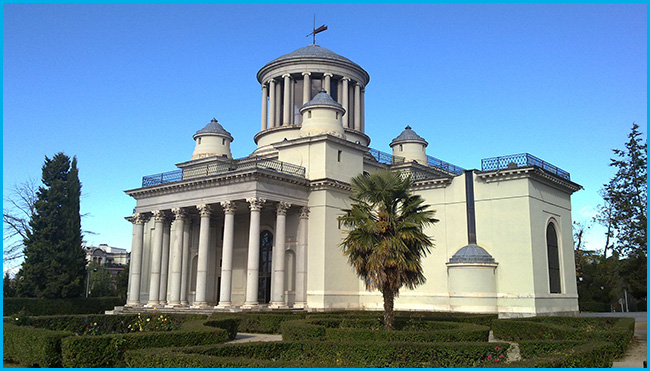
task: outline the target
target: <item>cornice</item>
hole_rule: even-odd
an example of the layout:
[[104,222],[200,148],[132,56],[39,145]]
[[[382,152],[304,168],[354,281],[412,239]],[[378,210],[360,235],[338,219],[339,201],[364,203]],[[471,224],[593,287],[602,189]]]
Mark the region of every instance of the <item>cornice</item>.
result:
[[170,183],[149,187],[139,188],[125,191],[126,194],[136,199],[179,193],[196,190],[216,187],[254,181],[276,181],[284,183],[294,184],[298,186],[310,186],[309,180],[296,176],[265,169],[259,169],[245,170],[232,172],[205,177]]
[[312,180],[310,183],[310,191],[330,190],[334,190],[348,192],[352,192],[352,188],[351,185],[345,182],[335,180],[326,178],[327,179],[322,179]]
[[411,188],[415,190],[431,189],[438,188],[445,188],[451,184],[453,177],[443,177],[439,178],[429,179],[418,181],[413,182]]
[[317,135],[304,137],[273,143],[272,146],[278,150],[296,145],[310,143],[315,143],[325,141],[332,142],[355,149],[364,152],[368,151],[368,147],[363,145],[352,142],[342,138],[338,137],[326,133]]
[[571,194],[583,188],[581,185],[565,179],[533,166],[510,169],[506,169],[484,172],[477,172],[477,177],[480,178],[488,183],[493,182],[502,181],[525,178],[535,179],[535,180],[567,193]]

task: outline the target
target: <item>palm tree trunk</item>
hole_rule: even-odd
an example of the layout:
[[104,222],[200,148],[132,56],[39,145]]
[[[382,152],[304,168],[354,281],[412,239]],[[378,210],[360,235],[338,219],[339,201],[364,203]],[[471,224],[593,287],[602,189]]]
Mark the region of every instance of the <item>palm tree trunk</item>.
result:
[[394,330],[394,292],[387,287],[384,287],[382,291],[384,303],[384,319],[385,329],[389,331]]

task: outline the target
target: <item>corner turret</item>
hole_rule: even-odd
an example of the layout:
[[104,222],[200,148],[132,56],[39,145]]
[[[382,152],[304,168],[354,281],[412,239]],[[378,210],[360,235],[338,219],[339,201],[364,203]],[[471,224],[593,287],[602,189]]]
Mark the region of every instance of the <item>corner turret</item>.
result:
[[204,128],[196,132],[193,137],[196,143],[194,152],[190,160],[195,160],[207,157],[218,156],[232,158],[230,147],[230,143],[234,140],[230,133],[221,126],[214,117]]

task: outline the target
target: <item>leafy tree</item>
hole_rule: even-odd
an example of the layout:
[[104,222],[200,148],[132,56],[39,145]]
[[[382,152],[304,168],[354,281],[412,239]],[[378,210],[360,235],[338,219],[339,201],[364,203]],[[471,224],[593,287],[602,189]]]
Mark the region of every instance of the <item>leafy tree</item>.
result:
[[615,241],[614,248],[619,254],[630,256],[645,257],[647,252],[647,142],[642,139],[638,124],[633,125],[624,149],[613,149],[616,158],[612,159],[610,165],[618,170],[615,175],[605,187],[605,201],[610,203],[612,208],[611,221],[611,228]]
[[3,297],[16,297],[15,280],[11,278],[8,272],[4,274],[3,283]]
[[433,245],[433,240],[424,233],[422,229],[438,221],[433,218],[434,211],[428,209],[421,197],[410,193],[411,177],[402,177],[398,172],[380,171],[370,174],[362,174],[352,179],[353,192],[351,209],[347,210],[339,219],[345,227],[351,228],[341,244],[344,253],[360,278],[364,280],[367,290],[381,290],[384,303],[384,323],[387,330],[394,330],[394,298],[399,295],[399,289],[403,286],[413,289],[426,281],[421,264],[422,259]]
[[37,192],[37,198],[29,224],[31,229],[24,241],[25,247],[25,259],[18,274],[17,291],[18,296],[52,298],[80,297],[85,290],[86,263],[84,251],[81,246],[82,242],[80,219],[80,201],[81,185],[79,181],[76,158],[71,159],[62,153],[58,153],[51,158],[45,157],[45,162],[42,168],[42,185]]
[[126,268],[118,273],[116,281],[116,292],[117,296],[126,300],[127,296],[128,287],[129,271],[129,267],[127,264]]
[[87,268],[89,273],[89,279],[88,288],[90,297],[99,297],[112,296],[115,294],[113,280],[111,273],[103,266],[94,262],[89,264]]

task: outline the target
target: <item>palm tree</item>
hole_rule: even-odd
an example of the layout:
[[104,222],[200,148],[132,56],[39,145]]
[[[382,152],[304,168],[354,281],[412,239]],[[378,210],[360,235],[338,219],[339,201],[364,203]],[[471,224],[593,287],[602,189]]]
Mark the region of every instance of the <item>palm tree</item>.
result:
[[349,230],[341,245],[344,254],[360,278],[364,280],[367,290],[381,290],[384,302],[384,323],[387,330],[394,330],[394,298],[399,295],[399,289],[403,286],[413,289],[426,281],[421,264],[421,260],[433,245],[433,240],[423,232],[423,228],[437,222],[433,217],[434,211],[428,209],[429,205],[423,205],[424,201],[420,196],[411,194],[409,190],[412,182],[410,176],[402,176],[399,172],[380,171],[369,174],[365,173],[352,178],[353,191],[351,208],[338,218]]

